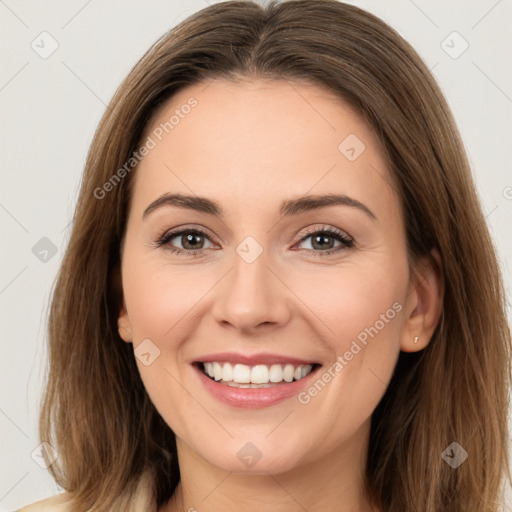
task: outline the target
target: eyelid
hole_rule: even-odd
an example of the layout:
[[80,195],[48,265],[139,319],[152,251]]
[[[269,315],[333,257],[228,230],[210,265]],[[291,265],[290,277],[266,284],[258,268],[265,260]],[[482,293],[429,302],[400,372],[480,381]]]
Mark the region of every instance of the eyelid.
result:
[[[183,226],[179,226],[166,231],[160,236],[156,242],[158,246],[163,246],[170,240],[176,237],[185,233],[191,232],[195,232],[199,233],[203,235],[210,240],[212,244],[216,244],[212,239],[212,235],[204,228],[198,226],[190,225],[185,225]],[[178,248],[177,250],[186,252],[191,253],[195,250],[184,250]],[[200,249],[195,252],[204,250],[205,249]]]
[[352,241],[354,240],[352,236],[345,231],[328,225],[323,225],[320,227],[316,226],[308,227],[304,233],[303,232],[299,241],[301,241],[308,236],[312,234],[317,233],[326,232],[339,235],[351,240]]
[[355,248],[355,243],[354,238],[343,230],[328,225],[324,225],[321,227],[316,226],[307,228],[306,232],[302,234],[300,240],[293,246],[297,245],[306,240],[313,234],[326,234],[340,242],[340,246],[326,250],[302,249],[296,249],[299,251],[306,251],[307,254],[314,256],[328,256],[345,250]]
[[204,252],[207,249],[181,249],[178,247],[174,247],[170,246],[169,241],[178,236],[188,233],[198,233],[205,236],[214,246],[216,242],[212,241],[212,237],[206,229],[198,226],[184,225],[185,226],[180,226],[167,230],[159,237],[155,244],[157,248],[162,248],[172,253],[178,254],[183,253],[189,255],[193,255]]

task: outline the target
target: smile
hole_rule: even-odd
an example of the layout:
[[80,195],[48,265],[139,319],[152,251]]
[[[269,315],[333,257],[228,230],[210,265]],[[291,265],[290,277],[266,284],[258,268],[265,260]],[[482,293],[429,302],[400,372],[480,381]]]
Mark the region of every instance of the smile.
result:
[[232,364],[228,362],[206,362],[200,364],[201,371],[211,379],[225,385],[240,388],[261,388],[272,387],[281,384],[289,383],[303,379],[312,371],[315,365],[310,364],[304,365],[280,364],[264,365],[262,364],[250,366],[243,364]]

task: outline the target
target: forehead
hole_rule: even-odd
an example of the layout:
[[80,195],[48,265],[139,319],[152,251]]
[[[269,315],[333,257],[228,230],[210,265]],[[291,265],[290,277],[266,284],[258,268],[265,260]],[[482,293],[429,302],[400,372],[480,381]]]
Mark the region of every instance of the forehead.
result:
[[[264,127],[268,142],[274,140],[277,133],[281,135],[276,141],[282,145],[287,134],[315,140],[321,138],[327,142],[332,138],[336,141],[343,132],[350,131],[357,133],[370,144],[376,146],[380,143],[357,110],[334,92],[319,84],[303,81],[239,78],[236,82],[221,78],[192,85],[180,90],[158,109],[146,127],[146,134],[170,122],[172,127],[167,126],[162,136],[172,131],[174,137],[189,127],[205,135],[218,136],[219,129],[231,128],[232,133],[236,127],[243,131],[232,134],[238,136],[255,134],[256,129]],[[188,107],[193,102],[195,107]]]
[[378,138],[356,110],[330,90],[315,84],[285,80],[243,80],[239,82],[218,79],[194,84],[179,91],[158,110],[146,127],[143,142],[151,139],[155,145],[139,165],[136,173],[139,191],[147,197],[173,189],[201,195],[219,195],[229,187],[230,193],[242,197],[258,196],[260,203],[265,196],[271,198],[277,194],[298,195],[350,190],[351,194],[382,196],[389,195],[390,179]]

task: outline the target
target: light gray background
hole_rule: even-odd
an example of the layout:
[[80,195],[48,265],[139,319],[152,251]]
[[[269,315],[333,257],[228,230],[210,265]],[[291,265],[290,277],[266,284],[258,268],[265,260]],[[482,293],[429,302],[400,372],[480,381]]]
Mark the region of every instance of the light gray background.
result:
[[[45,470],[30,457],[39,444],[36,427],[44,356],[45,315],[51,287],[60,263],[69,234],[68,230],[87,150],[98,122],[115,90],[135,62],[158,37],[190,14],[207,5],[207,1],[57,0],[42,2],[15,0],[0,0],[1,38],[0,96],[1,118],[0,146],[1,156],[0,221],[1,229],[0,300],[2,327],[0,373],[0,511],[11,510],[60,491]],[[441,0],[363,0],[350,2],[375,13],[399,31],[417,50],[435,74],[453,110],[468,152],[488,223],[496,243],[508,291],[510,286],[512,199],[512,178],[510,166],[512,95],[511,50],[512,4],[510,0],[451,1]],[[43,237],[47,237],[58,248],[55,257],[48,253],[46,262],[36,257],[31,248]],[[57,50],[45,60],[31,48],[32,43],[41,52],[51,50],[51,38],[39,35],[46,30],[58,44]],[[506,510],[512,510],[512,493],[508,492]],[[470,46],[459,56],[465,42],[454,33],[458,32]]]

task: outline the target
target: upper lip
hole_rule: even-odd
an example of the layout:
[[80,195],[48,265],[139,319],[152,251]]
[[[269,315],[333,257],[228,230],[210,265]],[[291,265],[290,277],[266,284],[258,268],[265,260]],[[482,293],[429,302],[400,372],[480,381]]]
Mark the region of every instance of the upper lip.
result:
[[261,364],[267,365],[278,364],[290,364],[298,366],[300,365],[319,364],[314,361],[307,360],[295,357],[268,353],[263,353],[248,355],[232,352],[224,352],[222,353],[209,354],[200,357],[195,360],[196,363],[213,362],[227,362],[233,364],[243,364],[249,366],[255,366]]

